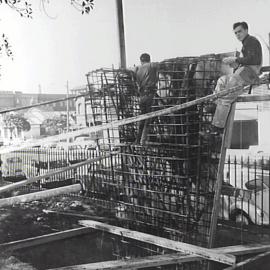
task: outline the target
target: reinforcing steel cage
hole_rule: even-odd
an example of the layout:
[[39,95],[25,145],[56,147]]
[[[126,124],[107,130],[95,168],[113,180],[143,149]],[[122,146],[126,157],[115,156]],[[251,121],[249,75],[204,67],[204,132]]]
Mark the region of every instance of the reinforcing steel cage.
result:
[[[210,225],[221,141],[221,137],[215,137],[210,140],[201,135],[209,128],[213,115],[213,103],[203,103],[169,114],[147,119],[143,131],[144,143],[137,143],[140,121],[118,127],[108,129],[96,136],[100,151],[108,152],[118,149],[118,153],[92,166],[90,170],[92,175],[86,183],[86,195],[94,201],[101,204],[117,218],[117,224],[133,229],[150,233],[172,239],[207,246],[210,234]],[[212,55],[204,57],[188,57],[165,60],[160,65],[157,88],[152,107],[152,112],[188,102],[213,93],[217,79],[222,75],[222,63],[219,55]],[[89,97],[85,100],[87,126],[100,125],[118,120],[140,115],[140,99],[137,86],[131,70],[100,69],[87,74]]]

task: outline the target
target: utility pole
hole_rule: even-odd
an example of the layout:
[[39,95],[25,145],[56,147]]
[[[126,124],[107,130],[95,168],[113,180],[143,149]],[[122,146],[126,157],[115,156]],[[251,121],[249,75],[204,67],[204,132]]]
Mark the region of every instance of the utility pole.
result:
[[270,33],[268,33],[268,40],[269,38],[268,42],[268,46],[269,58],[269,67],[270,65]]
[[[68,99],[66,104],[67,118],[67,132],[69,132],[69,101]],[[67,86],[66,84],[67,92],[67,98],[69,98],[69,85],[67,80]]]
[[120,57],[120,67],[122,68],[126,68],[126,58],[125,39],[124,26],[123,9],[123,5],[122,0],[116,0],[117,15],[118,33],[119,39]]

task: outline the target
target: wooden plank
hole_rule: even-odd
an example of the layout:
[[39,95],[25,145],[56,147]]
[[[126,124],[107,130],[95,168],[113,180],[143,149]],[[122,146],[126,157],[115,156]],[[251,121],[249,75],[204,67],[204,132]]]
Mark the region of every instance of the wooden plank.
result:
[[202,259],[191,255],[186,255],[177,253],[175,254],[157,255],[153,256],[149,256],[140,258],[124,260],[118,260],[108,261],[93,263],[62,267],[58,268],[50,269],[48,270],[95,270],[99,269],[102,270],[122,269],[136,269],[152,267],[156,267],[166,265],[182,263],[194,261]]
[[0,244],[0,251],[15,250],[36,246],[56,241],[70,238],[86,234],[93,233],[93,229],[89,228],[74,228],[76,229],[72,229],[54,233],[44,235],[25,239],[6,243]]
[[[103,262],[84,264],[78,265],[68,266],[52,269],[49,270],[79,270],[110,269],[137,269],[151,267],[156,267],[166,265],[197,261],[202,259],[201,257],[192,255],[184,255],[181,253],[175,253],[171,254],[159,255],[145,257],[141,258],[124,260],[116,260]],[[233,255],[244,255],[256,253],[261,252],[270,251],[270,245],[252,244],[254,245],[241,245],[216,248],[212,249],[223,254],[229,253]]]
[[263,253],[248,259],[238,263],[236,265],[225,268],[224,270],[253,270],[257,269],[264,270],[268,270],[270,267],[270,251]]
[[36,182],[45,178],[53,176],[67,171],[72,170],[79,167],[89,164],[94,163],[97,161],[110,157],[110,156],[115,154],[118,152],[112,152],[109,154],[100,156],[95,158],[89,159],[85,161],[62,168],[58,170],[49,171],[48,173],[38,176],[29,178],[25,180],[14,183],[0,187],[0,194],[7,191],[12,190],[19,187],[35,182]]
[[214,196],[212,212],[211,216],[210,227],[209,231],[210,233],[208,244],[208,247],[211,248],[214,246],[215,239],[217,226],[217,222],[220,206],[220,199],[223,180],[223,175],[226,156],[227,149],[230,147],[234,117],[235,113],[235,103],[231,105],[231,110],[228,116],[227,122],[224,129],[224,133],[222,137],[222,141],[220,157],[218,166],[217,179],[215,186],[215,192]]
[[68,216],[76,217],[81,218],[87,218],[92,220],[101,221],[114,221],[117,219],[113,218],[105,217],[90,215],[74,213],[68,212],[49,210],[44,209],[43,212],[47,214],[61,215]]
[[104,231],[109,233],[114,234],[133,239],[152,244],[180,252],[182,252],[199,256],[205,259],[212,260],[226,264],[232,265],[237,261],[234,255],[221,254],[212,250],[205,248],[185,243],[179,242],[164,238],[144,233],[123,228],[110,225],[95,221],[87,220],[82,220],[78,223],[84,226]]
[[245,87],[236,87],[224,90],[217,93],[214,93],[207,96],[203,97],[181,104],[180,104],[167,108],[132,117],[114,121],[104,124],[85,128],[75,131],[73,131],[61,134],[40,139],[36,140],[33,142],[27,142],[17,146],[11,146],[4,148],[0,148],[0,154],[8,153],[14,151],[25,148],[40,145],[44,145],[44,144],[71,138],[84,134],[88,134],[92,132],[96,132],[108,129],[116,128],[120,126],[129,124],[159,116],[166,115],[197,105],[202,103],[211,101],[223,96],[240,91],[246,91],[249,89],[249,85]]
[[78,192],[82,189],[80,184],[74,184],[72,185],[66,186],[53,189],[46,190],[27,194],[11,197],[0,199],[0,207],[8,206],[20,203],[23,203],[46,198],[56,196],[63,194]]
[[270,244],[246,244],[248,245],[243,245],[229,246],[216,248],[212,249],[218,252],[232,254],[236,256],[245,255],[249,254],[260,253],[268,251],[270,251]]

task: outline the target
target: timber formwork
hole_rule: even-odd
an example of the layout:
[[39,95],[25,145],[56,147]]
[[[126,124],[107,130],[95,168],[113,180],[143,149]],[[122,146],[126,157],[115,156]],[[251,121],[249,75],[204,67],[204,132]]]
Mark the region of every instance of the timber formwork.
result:
[[[171,239],[208,247],[210,232],[210,224],[221,141],[219,137],[208,139],[200,135],[209,129],[213,115],[210,104],[201,104],[166,115],[148,119],[148,130],[144,128],[145,143],[139,144],[135,142],[138,131],[139,123],[131,124],[104,131],[98,139],[100,151],[110,151],[115,148],[119,149],[119,153],[91,168],[92,176],[87,182],[87,196],[100,205],[117,218],[117,224],[131,229],[150,233]],[[158,110],[185,103],[212,93],[217,80],[220,75],[221,62],[218,56],[213,55],[205,57],[189,57],[169,59],[160,63],[158,85],[151,111]],[[140,114],[138,89],[131,70],[100,69],[86,74],[89,85],[88,116],[89,125],[100,125]]]

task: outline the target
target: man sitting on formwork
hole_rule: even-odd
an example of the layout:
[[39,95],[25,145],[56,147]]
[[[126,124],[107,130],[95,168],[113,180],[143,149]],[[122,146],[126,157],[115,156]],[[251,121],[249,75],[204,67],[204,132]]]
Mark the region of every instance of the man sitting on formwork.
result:
[[[140,113],[143,114],[150,112],[152,107],[154,97],[157,90],[156,86],[158,79],[158,74],[159,64],[151,62],[149,54],[143,53],[140,57],[141,65],[136,67],[134,71],[135,78],[138,85],[139,97],[139,101]],[[136,143],[144,144],[145,142],[148,131],[149,119],[140,121],[138,134],[136,139]]]
[[[254,37],[248,34],[248,26],[246,22],[238,22],[233,25],[233,29],[236,36],[238,40],[242,42],[242,57],[228,57],[223,59],[223,62],[235,68],[233,75],[227,75],[220,77],[215,88],[215,92],[218,92],[227,89],[235,87],[242,87],[253,84],[258,83],[259,79],[258,75],[259,75],[262,62],[262,48],[260,42]],[[230,113],[232,109],[232,105],[236,100],[241,91],[238,90],[218,99],[216,102],[217,106],[212,122],[213,128],[214,133],[221,133],[226,125],[227,120]]]

